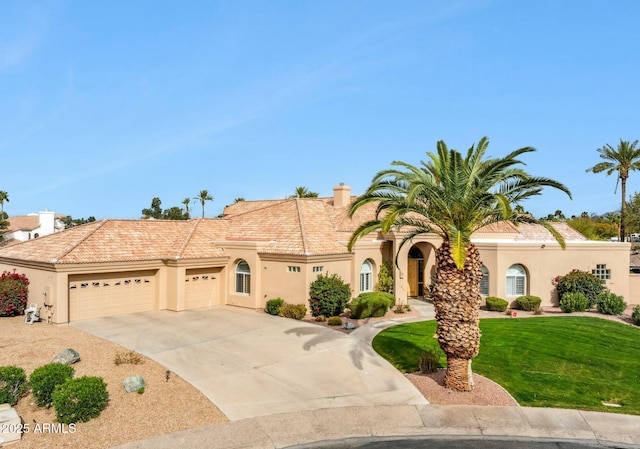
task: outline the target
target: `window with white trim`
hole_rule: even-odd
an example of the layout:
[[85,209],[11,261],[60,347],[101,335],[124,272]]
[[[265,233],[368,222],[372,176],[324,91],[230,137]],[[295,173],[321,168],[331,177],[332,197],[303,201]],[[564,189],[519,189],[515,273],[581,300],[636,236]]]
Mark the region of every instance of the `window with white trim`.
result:
[[360,292],[367,292],[372,291],[373,286],[372,285],[372,273],[373,275],[372,265],[369,260],[365,260],[361,266],[360,277]]
[[288,266],[288,272],[299,273],[301,272],[301,270],[300,266]]
[[524,269],[521,265],[515,264],[510,267],[507,271],[506,276],[506,296],[520,296],[526,294],[526,273]]
[[489,296],[489,272],[487,268],[483,265],[482,266],[482,278],[480,282],[480,294],[484,296]]
[[606,264],[597,264],[595,269],[592,270],[592,274],[602,280],[603,282],[611,279],[611,270],[606,267]]
[[236,278],[236,287],[235,289],[236,293],[245,294],[250,294],[250,268],[247,262],[243,260],[241,260],[237,263],[235,272]]
[[313,266],[313,269],[312,269],[314,273],[323,272],[323,266]]

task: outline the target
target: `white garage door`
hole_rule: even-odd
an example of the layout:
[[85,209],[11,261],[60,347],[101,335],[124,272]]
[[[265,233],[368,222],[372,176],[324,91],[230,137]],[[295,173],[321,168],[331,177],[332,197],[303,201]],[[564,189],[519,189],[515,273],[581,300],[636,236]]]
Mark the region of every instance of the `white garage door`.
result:
[[70,321],[127,313],[139,312],[153,310],[155,285],[155,271],[140,271],[136,272],[127,272],[69,276],[69,313]]
[[218,289],[219,284],[218,282],[222,268],[209,268],[205,269],[194,269],[186,271],[185,282],[185,309],[191,309],[209,307],[220,304],[219,299],[220,295]]

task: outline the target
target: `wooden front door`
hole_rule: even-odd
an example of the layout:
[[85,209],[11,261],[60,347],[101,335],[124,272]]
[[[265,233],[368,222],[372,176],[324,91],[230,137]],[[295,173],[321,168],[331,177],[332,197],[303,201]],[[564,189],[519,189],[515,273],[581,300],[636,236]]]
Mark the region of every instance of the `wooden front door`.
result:
[[418,289],[419,259],[413,259],[409,258],[408,261],[408,291],[410,297],[415,297],[419,295]]

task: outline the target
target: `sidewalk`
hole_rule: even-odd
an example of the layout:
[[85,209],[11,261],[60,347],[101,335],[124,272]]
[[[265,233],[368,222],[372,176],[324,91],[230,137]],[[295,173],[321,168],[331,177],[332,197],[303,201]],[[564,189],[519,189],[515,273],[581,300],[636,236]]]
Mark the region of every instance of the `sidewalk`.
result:
[[627,448],[640,447],[640,416],[634,416],[560,409],[515,407],[409,405],[397,406],[347,407],[265,416],[200,428],[119,446],[117,449],[170,449],[186,447],[193,449],[204,448],[235,449],[246,448],[271,449],[331,440],[340,440],[353,438],[384,439],[392,437],[427,438],[460,436],[482,438],[500,438],[551,439],[555,441],[578,440],[610,447]]

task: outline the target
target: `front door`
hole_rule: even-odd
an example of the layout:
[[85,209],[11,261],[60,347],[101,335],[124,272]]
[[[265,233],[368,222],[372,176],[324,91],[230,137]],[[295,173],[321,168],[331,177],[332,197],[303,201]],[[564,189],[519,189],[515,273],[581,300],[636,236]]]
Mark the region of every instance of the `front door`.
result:
[[419,291],[418,287],[419,259],[413,259],[409,258],[408,261],[408,289],[410,297],[414,297],[418,296]]

